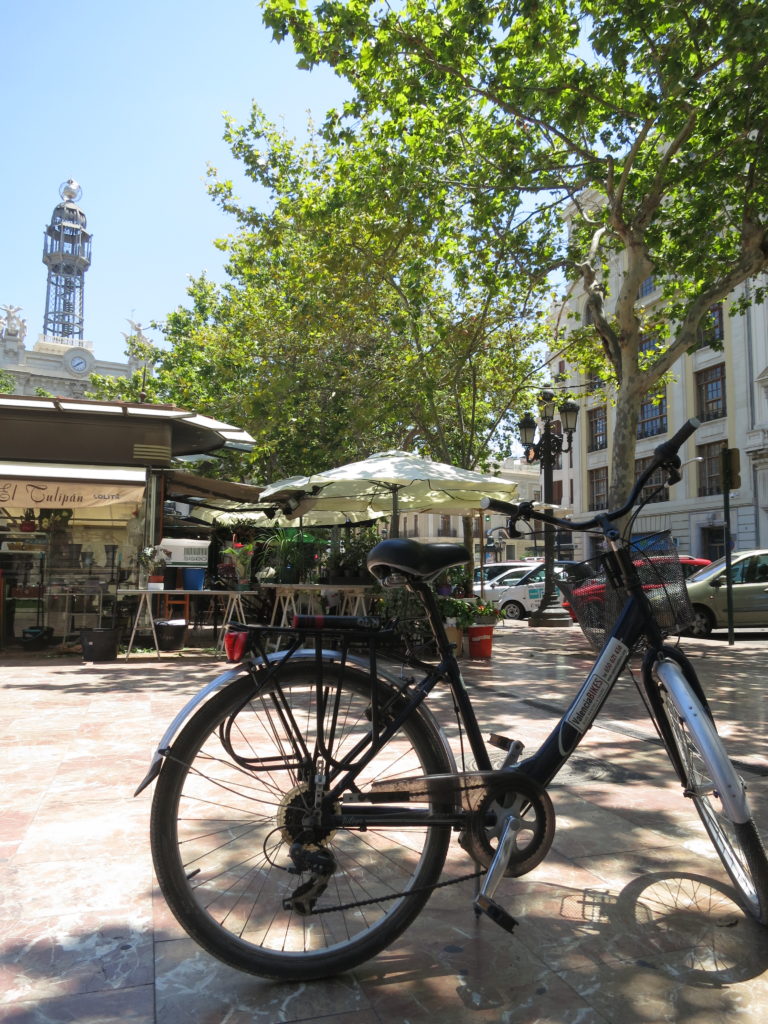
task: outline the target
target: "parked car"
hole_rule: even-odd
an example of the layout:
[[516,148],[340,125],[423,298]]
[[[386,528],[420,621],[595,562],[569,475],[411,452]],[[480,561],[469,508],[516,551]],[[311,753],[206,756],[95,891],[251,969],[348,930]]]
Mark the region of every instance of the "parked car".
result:
[[[586,580],[583,585],[578,588],[578,596],[582,602],[604,602],[605,583]],[[676,556],[686,577],[690,577],[711,564],[710,560],[687,555]],[[579,621],[568,599],[562,601],[564,607],[574,621]]]
[[[731,574],[734,627],[768,627],[768,549],[760,549],[733,553]],[[694,625],[689,632],[693,635],[706,636],[715,628],[727,628],[727,595],[725,558],[720,558],[689,578],[687,582],[688,594],[694,610]]]
[[487,592],[489,582],[513,569],[521,568],[527,571],[534,565],[539,564],[538,560],[532,561],[519,560],[488,563],[475,567],[474,574],[474,596],[480,596],[482,583],[484,593]]
[[[545,566],[543,562],[539,562],[516,567],[501,575],[485,586],[485,597],[499,607],[508,619],[519,619],[538,608],[544,593],[545,579]],[[555,580],[580,580],[591,570],[581,562],[558,560],[554,564]]]

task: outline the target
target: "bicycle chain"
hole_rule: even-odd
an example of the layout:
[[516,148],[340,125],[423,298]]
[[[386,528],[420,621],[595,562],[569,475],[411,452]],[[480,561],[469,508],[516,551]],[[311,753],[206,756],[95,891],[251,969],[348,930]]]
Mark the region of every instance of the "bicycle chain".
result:
[[407,892],[394,893],[390,895],[353,902],[342,905],[312,909],[312,915],[344,911],[358,907],[367,906],[405,897],[414,896],[426,892],[482,877],[486,872],[484,868],[482,870],[453,879],[435,883],[431,885],[418,887]]
[[[464,875],[457,878],[417,887],[407,892],[403,891],[384,896],[351,902],[346,904],[312,909],[311,914],[316,915],[345,911],[353,908],[373,905],[405,897],[410,897],[479,878],[486,874],[486,869],[482,869],[475,872]],[[166,758],[191,769],[192,765],[173,757],[170,747],[160,751]],[[467,784],[462,787],[463,792],[479,789],[487,789],[487,783],[482,783]]]

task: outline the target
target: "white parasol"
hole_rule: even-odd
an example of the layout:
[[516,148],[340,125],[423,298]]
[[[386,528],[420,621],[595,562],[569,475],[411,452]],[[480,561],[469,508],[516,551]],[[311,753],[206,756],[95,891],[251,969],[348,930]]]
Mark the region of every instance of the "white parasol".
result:
[[365,509],[392,516],[395,530],[399,511],[417,512],[466,513],[480,508],[481,498],[488,497],[510,501],[517,496],[517,485],[511,480],[432,461],[407,452],[394,450],[375,454],[366,459],[306,477],[293,477],[268,486],[261,492],[260,501],[276,503],[286,514],[296,517],[314,513],[335,511],[350,514]]

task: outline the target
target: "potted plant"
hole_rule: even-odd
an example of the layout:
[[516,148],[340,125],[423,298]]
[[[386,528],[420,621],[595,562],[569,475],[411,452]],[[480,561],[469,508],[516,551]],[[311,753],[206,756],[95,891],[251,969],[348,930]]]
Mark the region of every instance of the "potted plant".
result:
[[139,574],[146,576],[146,587],[150,590],[162,590],[164,586],[164,568],[167,560],[173,553],[168,549],[163,548],[159,545],[144,547],[137,555],[137,563]]
[[370,585],[371,577],[367,570],[367,555],[380,539],[380,535],[376,527],[358,527],[350,529],[349,534],[343,539],[343,549],[338,557],[337,574],[331,578],[331,582],[350,585]]
[[495,605],[491,602],[481,598],[478,598],[472,601],[466,602],[473,616],[473,624],[478,625],[495,625],[499,619],[503,617],[503,613],[500,608]]
[[503,612],[493,604],[480,598],[465,602],[469,613],[472,617],[472,625],[468,627],[469,658],[491,658],[492,652],[493,628],[499,618],[503,616]]
[[463,649],[463,642],[464,630],[470,627],[474,621],[474,614],[470,607],[468,602],[458,598],[438,595],[437,601],[446,629],[446,633],[450,642],[455,645],[457,655],[461,656]]
[[235,568],[239,590],[249,589],[251,585],[251,569],[255,546],[255,542],[241,543],[233,542],[232,546],[222,549],[222,554],[229,556]]
[[299,532],[293,528],[279,528],[265,541],[262,568],[272,567],[276,571],[272,581],[282,583],[298,583],[300,575],[301,547],[304,542]]

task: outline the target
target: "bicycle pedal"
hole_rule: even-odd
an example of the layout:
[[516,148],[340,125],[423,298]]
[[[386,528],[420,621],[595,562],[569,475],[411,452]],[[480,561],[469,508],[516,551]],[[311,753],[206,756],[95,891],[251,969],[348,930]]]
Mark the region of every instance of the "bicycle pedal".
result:
[[489,744],[501,750],[508,751],[516,741],[508,737],[498,734],[491,734],[489,737]]
[[502,767],[507,768],[516,764],[519,760],[524,749],[524,745],[521,741],[497,734],[492,734],[489,738],[490,745],[507,752]]
[[496,902],[481,893],[476,898],[473,905],[475,910],[486,914],[490,919],[510,933],[512,933],[519,922],[514,918]]

